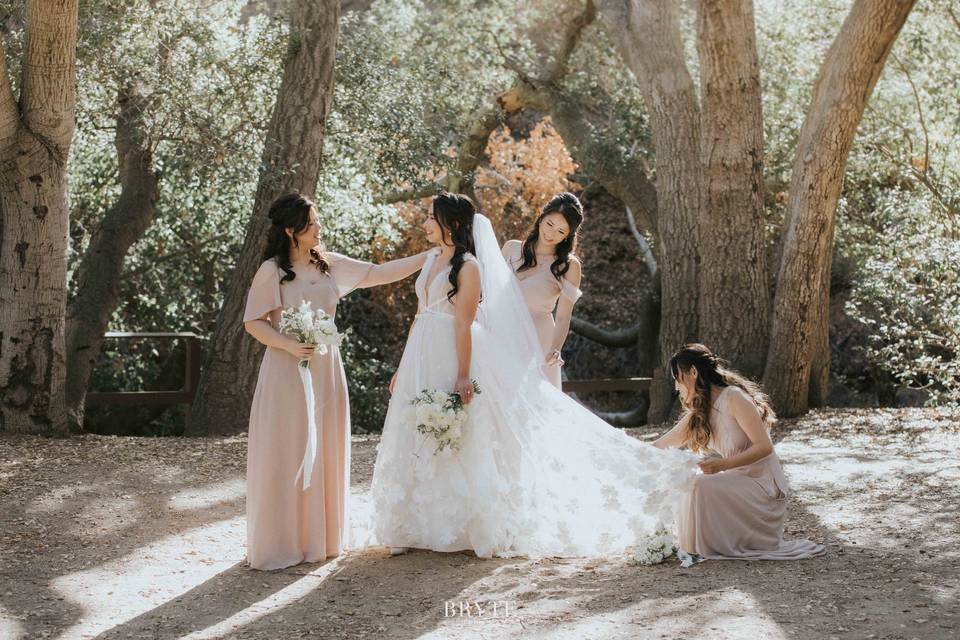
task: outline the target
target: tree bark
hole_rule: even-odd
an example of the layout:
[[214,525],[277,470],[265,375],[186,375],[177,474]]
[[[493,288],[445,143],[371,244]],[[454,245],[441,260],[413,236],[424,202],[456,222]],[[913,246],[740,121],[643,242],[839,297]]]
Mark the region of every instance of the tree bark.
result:
[[65,402],[65,323],[68,214],[66,165],[75,126],[75,82],[78,5],[76,0],[30,0],[27,4],[27,31],[18,104],[10,83],[5,51],[0,42],[0,431],[62,435],[68,433]]
[[819,354],[818,380],[823,378],[823,359],[829,303],[829,279],[836,208],[840,194],[849,151],[864,109],[891,49],[916,0],[856,0],[840,31],[827,53],[814,86],[811,104],[801,131],[791,180],[781,263],[779,269],[764,384],[778,412],[785,417],[804,413],[809,405],[812,356]]
[[98,357],[111,316],[117,305],[124,261],[129,248],[142,237],[153,221],[158,197],[158,179],[154,169],[152,152],[144,120],[145,100],[134,87],[129,86],[118,93],[115,144],[118,156],[121,191],[118,201],[108,211],[95,232],[77,270],[78,287],[76,295],[67,308],[67,365],[69,373],[66,385],[68,419],[72,429],[79,430],[83,427],[85,398],[92,370]]
[[757,54],[752,0],[699,0],[697,11],[697,47],[700,64],[701,109],[704,206],[699,229],[700,268],[699,273],[699,339],[748,376],[759,378],[762,374],[768,343],[770,299],[766,258],[763,167],[763,129],[759,63]]
[[289,44],[281,83],[264,146],[262,165],[251,218],[247,226],[244,243],[233,272],[217,322],[206,351],[199,388],[187,420],[186,435],[241,432],[247,428],[249,409],[263,352],[263,346],[244,332],[242,318],[247,290],[261,261],[264,239],[269,226],[267,211],[277,197],[292,190],[312,196],[315,191],[319,176],[326,122],[332,102],[335,54],[341,3],[334,0],[298,0],[291,4]]
[[[657,252],[661,276],[661,317],[658,361],[664,362],[680,345],[698,338],[698,220],[701,209],[700,118],[694,85],[685,61],[676,4],[671,0],[598,0],[597,5],[604,24],[621,57],[637,78],[649,114],[657,158],[657,236],[661,245]],[[668,384],[653,384],[648,422],[655,423],[667,420],[672,404]],[[663,377],[665,370],[659,366],[656,371]]]

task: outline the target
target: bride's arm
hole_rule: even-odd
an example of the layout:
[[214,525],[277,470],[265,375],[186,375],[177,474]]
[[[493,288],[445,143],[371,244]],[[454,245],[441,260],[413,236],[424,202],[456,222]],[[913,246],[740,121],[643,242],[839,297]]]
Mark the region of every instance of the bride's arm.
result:
[[472,345],[471,326],[476,316],[480,299],[480,274],[479,267],[473,260],[464,262],[459,272],[457,285],[458,289],[454,301],[454,322],[458,369],[458,376],[454,390],[459,394],[464,403],[468,404],[472,398],[473,388],[470,376],[470,365],[472,354]]
[[373,265],[357,286],[357,288],[367,288],[391,283],[405,278],[422,268],[430,250],[411,256]]

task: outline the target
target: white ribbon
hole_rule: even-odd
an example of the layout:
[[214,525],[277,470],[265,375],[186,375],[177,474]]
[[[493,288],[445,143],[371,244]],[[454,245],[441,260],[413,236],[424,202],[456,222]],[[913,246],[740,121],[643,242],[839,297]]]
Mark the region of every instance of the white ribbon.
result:
[[317,456],[318,444],[317,440],[315,414],[315,401],[311,374],[309,366],[304,367],[297,365],[303,385],[306,400],[307,418],[306,426],[307,430],[307,443],[301,465],[294,481],[295,486],[302,473],[303,477],[303,491],[307,490],[311,484],[311,477]]

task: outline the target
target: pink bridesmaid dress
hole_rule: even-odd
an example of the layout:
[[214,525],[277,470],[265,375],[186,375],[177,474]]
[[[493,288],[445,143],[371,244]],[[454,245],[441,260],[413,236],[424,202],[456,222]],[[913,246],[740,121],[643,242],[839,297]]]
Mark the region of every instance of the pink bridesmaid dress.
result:
[[[790,490],[776,453],[772,453],[766,457],[753,463],[714,474],[696,475],[693,490],[683,498],[678,516],[679,547],[684,551],[713,559],[780,560],[802,559],[824,554],[825,546],[806,540],[784,540],[782,536]],[[710,423],[713,432],[709,447],[724,457],[737,455],[751,446],[751,441],[726,406],[733,393],[750,398],[741,388],[732,385],[724,388],[712,405]]]
[[[308,490],[296,478],[307,443],[306,401],[296,358],[282,349],[267,347],[262,360],[250,413],[247,467],[247,558],[252,568],[266,570],[283,568],[305,562],[318,562],[339,554],[344,547],[348,513],[350,446],[350,416],[347,386],[339,349],[334,347],[324,355],[316,353],[309,363],[314,389],[318,451]],[[328,252],[329,272],[299,273],[294,280],[279,284],[284,273],[273,259],[264,262],[256,273],[245,304],[244,322],[265,317],[277,329],[282,309],[300,305],[302,299],[312,302],[312,309],[322,309],[333,317],[339,299],[360,284],[373,265]]]
[[[550,270],[551,262],[538,263],[535,267],[519,272],[515,272],[523,263],[521,242],[515,240],[508,243],[505,250],[508,261],[518,278],[521,291],[531,315],[545,356],[551,351],[555,333],[555,324],[554,313],[561,295],[575,303],[582,295],[582,291],[566,278],[557,279]],[[558,388],[562,388],[561,366],[545,366],[541,367],[550,382]]]

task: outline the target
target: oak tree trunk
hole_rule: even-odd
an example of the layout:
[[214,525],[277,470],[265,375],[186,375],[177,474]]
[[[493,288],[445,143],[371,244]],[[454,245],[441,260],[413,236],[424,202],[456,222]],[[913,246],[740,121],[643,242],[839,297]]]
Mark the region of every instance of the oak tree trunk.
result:
[[[597,4],[603,22],[621,57],[637,78],[649,115],[656,151],[657,235],[660,245],[657,251],[661,281],[661,307],[659,360],[662,364],[680,345],[698,338],[697,294],[699,250],[697,240],[697,229],[701,208],[700,117],[694,85],[685,61],[676,4],[671,0],[600,0]],[[651,400],[648,421],[654,423],[668,419],[672,403],[669,384],[665,383],[665,368],[657,368],[650,394]]]
[[115,144],[117,150],[121,188],[120,197],[106,214],[94,233],[77,270],[77,292],[67,309],[67,332],[66,336],[68,377],[66,387],[68,418],[73,429],[82,429],[85,410],[84,404],[91,373],[99,354],[111,315],[117,306],[124,259],[130,247],[141,238],[153,221],[158,197],[158,181],[153,164],[152,151],[144,123],[145,100],[132,86],[119,92]]
[[801,130],[790,187],[781,263],[779,269],[764,383],[778,413],[786,417],[804,413],[809,406],[812,359],[817,356],[818,395],[824,382],[829,296],[828,288],[835,215],[849,151],[864,109],[891,49],[916,0],[856,0],[840,31],[827,53],[814,86],[811,104]]
[[757,54],[752,0],[700,0],[697,11],[697,49],[700,62],[701,114],[701,138],[704,202],[699,231],[700,268],[699,273],[699,339],[748,376],[759,378],[762,374],[768,343],[770,299],[766,258],[766,240],[763,193],[763,127],[759,63]]
[[313,195],[319,178],[326,120],[332,104],[335,54],[341,3],[335,0],[297,0],[291,3],[289,44],[282,79],[265,142],[259,179],[251,218],[247,226],[244,243],[228,286],[223,304],[205,354],[199,387],[188,418],[186,429],[188,435],[234,433],[246,430],[252,397],[263,352],[263,346],[244,332],[242,318],[247,290],[260,263],[269,220],[266,213],[276,197],[292,191]]
[[65,398],[65,324],[68,215],[66,164],[75,126],[75,70],[78,17],[78,0],[29,0],[26,9],[26,33],[19,102],[12,92],[4,47],[0,43],[0,431],[61,435],[67,433]]

